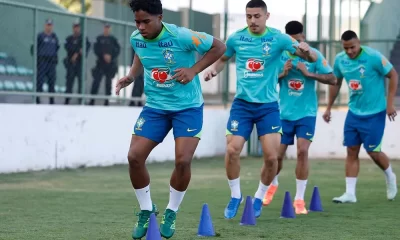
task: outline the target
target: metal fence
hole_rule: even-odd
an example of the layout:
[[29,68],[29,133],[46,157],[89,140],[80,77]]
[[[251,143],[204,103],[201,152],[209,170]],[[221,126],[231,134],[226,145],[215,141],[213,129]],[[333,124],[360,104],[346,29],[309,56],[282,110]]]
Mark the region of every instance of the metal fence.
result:
[[[116,97],[109,93],[115,85],[115,81],[126,74],[132,62],[133,53],[129,40],[131,34],[135,29],[133,23],[119,21],[111,19],[102,19],[61,11],[61,10],[4,1],[0,1],[0,16],[2,37],[0,41],[0,77],[1,85],[0,91],[1,95],[0,102],[25,103],[37,102],[34,96],[38,96],[45,103],[50,100],[49,97],[55,97],[55,103],[65,103],[65,98],[72,98],[71,103],[85,104],[87,101],[78,101],[82,99],[108,100],[114,104],[126,104],[131,100],[130,95],[131,88],[124,89],[121,97]],[[97,61],[104,62],[105,53],[98,38],[107,32],[116,40],[108,72],[95,73],[98,68]],[[95,78],[103,78],[99,85]],[[87,39],[88,44],[82,44],[82,39]],[[75,30],[77,37],[72,37]],[[70,36],[70,43],[65,41]]]
[[[116,81],[128,72],[132,62],[133,51],[129,41],[130,35],[135,29],[133,22],[128,20],[129,9],[107,5],[105,13],[109,16],[118,16],[117,11],[123,10],[119,20],[109,18],[105,19],[70,13],[58,7],[50,8],[0,0],[0,28],[2,35],[0,42],[0,102],[17,103],[36,103],[39,96],[42,103],[49,103],[49,97],[54,97],[55,104],[64,104],[67,98],[71,98],[69,104],[96,104],[129,105],[135,100],[143,100],[143,97],[133,97],[134,93],[133,84],[122,91],[121,96],[116,96],[114,92]],[[236,78],[234,60],[226,69],[230,69],[221,73],[216,80],[206,83],[202,82],[204,96],[206,104],[227,105],[232,101],[236,90]],[[209,32],[218,37],[221,33],[220,26],[228,23],[221,24],[222,16],[209,15],[189,10],[189,19],[194,20],[193,29]],[[111,61],[113,63],[108,72],[99,70],[108,68],[99,67],[99,62],[104,62],[104,54],[96,52],[96,48],[99,44],[98,37],[103,35],[106,30],[116,39]],[[321,51],[333,65],[334,56],[341,51],[341,45],[339,41],[316,41],[309,43]],[[46,41],[54,41],[51,37],[38,37],[48,26],[48,19],[52,20],[52,28],[58,39],[57,57],[52,59],[47,55],[54,50],[50,46],[47,50],[39,45]],[[392,48],[398,40],[364,40],[363,44],[378,49],[389,59],[394,58]],[[81,44],[82,50],[73,58],[74,54],[68,54],[68,47],[65,40],[72,35],[76,27],[80,27],[81,37],[72,41],[82,42],[86,38],[90,44]],[[328,86],[318,83],[317,90],[320,105],[325,105],[327,101]],[[348,100],[347,88],[343,86],[337,100],[336,105],[346,105]],[[169,18],[175,21],[182,20],[187,14],[179,15],[179,12],[168,11]]]
[[[0,103],[38,103],[108,105],[129,105],[144,100],[145,96],[134,97],[134,83],[123,90],[119,97],[115,95],[115,89],[116,81],[128,73],[131,65],[134,53],[130,43],[130,36],[136,28],[132,21],[92,17],[80,14],[73,14],[57,7],[44,7],[8,1],[0,0],[0,30],[2,34],[0,41]],[[205,97],[206,104],[222,104],[221,92],[217,91],[210,91]],[[195,18],[207,19],[207,23],[213,20],[214,16],[192,11]],[[213,23],[208,27],[200,24],[195,26],[211,34],[213,30]],[[169,18],[179,20],[174,14],[180,16],[179,12],[166,11]],[[124,17],[128,20],[129,7],[123,6]],[[112,5],[107,4],[106,9],[110,9]],[[111,15],[109,11],[105,11],[105,15]],[[107,38],[103,36],[113,36]],[[70,41],[66,42],[69,37]]]

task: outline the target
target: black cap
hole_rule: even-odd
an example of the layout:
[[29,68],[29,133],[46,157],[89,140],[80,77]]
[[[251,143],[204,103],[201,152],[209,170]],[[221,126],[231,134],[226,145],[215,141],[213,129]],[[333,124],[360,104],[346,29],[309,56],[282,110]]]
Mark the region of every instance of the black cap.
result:
[[104,27],[110,27],[111,26],[107,21],[105,24],[104,22]]
[[53,20],[51,18],[47,18],[49,19],[46,19],[45,23],[48,25],[53,25]]

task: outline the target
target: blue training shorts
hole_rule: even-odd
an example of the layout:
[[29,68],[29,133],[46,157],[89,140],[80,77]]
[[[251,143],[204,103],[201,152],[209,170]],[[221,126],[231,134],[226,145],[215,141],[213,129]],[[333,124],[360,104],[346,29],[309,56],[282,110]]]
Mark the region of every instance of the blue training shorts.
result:
[[306,117],[293,121],[286,120],[282,120],[283,135],[281,141],[282,144],[288,145],[292,145],[294,144],[294,140],[295,134],[297,138],[303,138],[312,141],[315,133],[316,117],[308,116],[310,117]]
[[357,115],[349,111],[348,111],[344,127],[344,138],[343,145],[347,147],[356,146],[363,144],[366,151],[369,152],[381,152],[381,144],[384,133],[385,126],[386,120],[386,110],[381,112],[374,114],[363,116]]
[[274,133],[282,133],[282,129],[280,117],[279,106],[278,102],[266,103],[253,103],[245,101],[241,99],[235,98],[232,105],[230,112],[230,116],[227,125],[227,130],[226,135],[234,135],[241,136],[248,140],[253,129],[254,124],[256,124],[257,133],[259,137],[267,134]]
[[203,122],[203,110],[204,104],[200,105],[202,106],[176,111],[156,109],[145,106],[135,124],[133,131],[133,135],[141,136],[156,142],[161,143],[172,128],[174,137],[175,139],[181,137],[194,137],[201,138],[201,134]]

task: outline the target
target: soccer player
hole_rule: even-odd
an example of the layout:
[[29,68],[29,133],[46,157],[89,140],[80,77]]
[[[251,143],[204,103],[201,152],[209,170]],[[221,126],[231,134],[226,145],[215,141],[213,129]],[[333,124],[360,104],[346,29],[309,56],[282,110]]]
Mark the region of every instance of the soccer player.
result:
[[[281,59],[283,67],[279,76],[279,82],[280,90],[279,95],[280,99],[281,117],[283,133],[278,156],[278,171],[263,200],[263,205],[266,206],[271,202],[278,187],[278,175],[282,168],[283,160],[288,146],[294,144],[294,137],[297,136],[297,164],[295,172],[296,174],[296,194],[294,204],[296,214],[307,214],[308,212],[305,207],[304,197],[308,176],[309,169],[308,164],[308,151],[314,136],[318,103],[315,87],[317,81],[326,84],[336,84],[336,77],[332,74],[333,70],[324,57],[319,51],[313,48],[318,55],[318,60],[314,63],[308,63],[302,59],[286,51],[282,54]],[[292,21],[286,24],[285,29],[286,33],[299,42],[304,42],[303,25],[297,21]]]
[[[138,220],[133,229],[132,238],[139,239],[145,236],[147,232],[149,218],[152,213],[158,213],[157,209],[150,196],[150,179],[145,162],[150,153],[158,144],[162,142],[172,127],[175,140],[175,168],[170,179],[170,193],[169,202],[162,219],[160,226],[161,235],[165,238],[171,238],[175,231],[176,214],[183,199],[191,177],[191,161],[201,136],[203,117],[203,99],[198,74],[221,57],[226,48],[222,42],[205,33],[196,32],[185,28],[163,22],[163,12],[161,0],[131,0],[130,6],[134,14],[137,30],[132,33],[130,40],[135,52],[134,60],[129,75],[119,80],[116,87],[116,93],[134,81],[141,73],[142,66],[144,68],[145,86],[144,91],[147,97],[147,101],[135,125],[128,155],[130,177],[141,209]],[[204,55],[202,59],[195,62],[196,52]]]
[[[326,111],[323,116],[324,120],[329,123],[331,119],[331,108],[340,89],[344,77],[349,87],[350,98],[348,106],[349,108],[344,126],[344,138],[343,145],[347,147],[346,170],[346,191],[342,196],[333,198],[333,202],[340,203],[354,203],[357,201],[356,196],[356,183],[359,170],[359,160],[358,155],[362,144],[369,155],[373,160],[384,172],[386,177],[387,191],[387,200],[393,200],[397,193],[396,176],[392,170],[389,159],[386,154],[381,151],[381,145],[385,127],[386,116],[387,114],[390,121],[394,121],[397,114],[395,109],[394,102],[398,80],[398,74],[389,61],[378,51],[369,47],[360,45],[360,41],[355,32],[349,30],[342,34],[341,39],[344,51],[336,55],[334,66],[334,73],[338,79],[338,83],[334,86],[330,86],[329,91],[329,101]],[[386,102],[385,93],[385,81],[386,77],[390,79],[388,96]]]
[[251,0],[246,4],[247,27],[237,31],[230,36],[227,41],[227,49],[225,53],[205,74],[205,79],[209,80],[223,69],[226,62],[236,53],[237,92],[231,108],[230,115],[227,125],[227,146],[225,160],[226,171],[231,192],[231,198],[224,212],[225,218],[230,219],[235,217],[242,199],[242,195],[240,187],[240,164],[239,160],[240,154],[253,129],[253,125],[256,124],[258,135],[262,145],[264,162],[261,172],[261,178],[258,189],[253,198],[253,206],[256,218],[261,215],[263,197],[276,174],[278,162],[278,153],[282,130],[279,112],[277,86],[279,70],[281,63],[280,59],[283,52],[286,51],[314,63],[317,59],[317,54],[304,42],[299,44],[296,40],[274,28],[267,27],[266,22],[270,15],[263,0]]

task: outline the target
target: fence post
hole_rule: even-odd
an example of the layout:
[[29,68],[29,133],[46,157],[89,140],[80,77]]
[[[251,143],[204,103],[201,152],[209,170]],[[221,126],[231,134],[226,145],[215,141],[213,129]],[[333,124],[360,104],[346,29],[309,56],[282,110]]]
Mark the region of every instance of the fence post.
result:
[[[37,75],[37,36],[38,14],[38,10],[36,6],[34,9],[34,14],[33,33],[33,92],[36,93],[37,93],[37,80],[38,82]],[[36,97],[34,93],[33,98],[33,103],[36,104]]]
[[[228,60],[225,67],[224,76],[222,98],[224,108],[226,108],[229,101],[229,78],[230,80],[229,73],[229,62]],[[228,1],[230,0],[225,0],[224,3],[224,37],[225,43],[226,43],[228,36]]]
[[[126,24],[124,26],[124,48],[123,55],[124,61],[123,66],[124,71],[123,76],[126,76],[127,74],[127,66],[129,66],[128,61],[127,53],[128,49],[132,51],[130,48],[128,43],[130,43],[130,38],[128,34],[128,28]],[[126,104],[130,101],[126,100],[127,88],[124,88],[124,95],[125,101],[124,99],[123,103]],[[135,84],[134,82],[133,84]]]
[[[85,0],[81,0],[81,11],[84,16],[83,16],[81,21],[82,37],[82,65],[81,70],[82,68],[81,75],[81,81],[82,87],[81,91],[83,91],[79,94],[85,95],[86,89],[86,83],[87,85],[86,78],[86,50],[87,52],[86,45],[86,39],[87,35],[86,30],[86,25],[87,21],[86,14]],[[82,105],[85,105],[86,98],[81,98],[82,101],[81,102]]]

